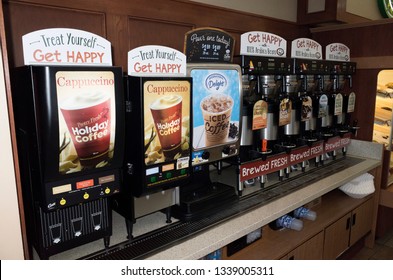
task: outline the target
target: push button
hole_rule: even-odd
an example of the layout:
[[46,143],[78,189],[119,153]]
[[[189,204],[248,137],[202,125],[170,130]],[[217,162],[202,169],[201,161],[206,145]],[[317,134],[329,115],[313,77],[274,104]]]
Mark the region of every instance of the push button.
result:
[[62,198],[59,203],[61,203],[59,204],[63,206],[67,203],[66,200],[63,198]]
[[151,183],[155,183],[157,181],[157,177],[156,176],[152,176],[151,178],[150,176],[150,181]]

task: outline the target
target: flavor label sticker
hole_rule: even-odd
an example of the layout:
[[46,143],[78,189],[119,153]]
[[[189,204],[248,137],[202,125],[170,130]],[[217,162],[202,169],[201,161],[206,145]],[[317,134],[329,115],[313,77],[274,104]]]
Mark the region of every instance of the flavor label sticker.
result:
[[312,100],[310,96],[307,96],[303,98],[302,102],[301,117],[301,121],[307,121],[311,119],[313,110],[312,104]]
[[148,45],[133,49],[128,52],[128,75],[133,76],[186,76],[186,56],[182,53],[175,49],[163,46],[155,45]]
[[342,114],[343,108],[343,98],[342,94],[338,93],[335,98],[334,109],[334,115],[338,115]]
[[268,127],[267,126],[267,121],[268,105],[266,101],[260,100],[254,104],[253,110],[252,129],[253,130],[257,130]]
[[319,103],[318,118],[326,117],[328,114],[328,98],[326,94],[322,94],[319,99]]
[[112,62],[111,45],[109,41],[104,38],[92,33],[80,30],[67,28],[51,28],[49,29],[44,29],[32,32],[22,36],[23,51],[24,61],[25,65],[49,65],[53,64],[60,65],[99,65],[112,66]]
[[56,73],[56,84],[58,105],[59,127],[59,174],[65,174],[72,173],[81,171],[85,169],[93,169],[111,165],[115,143],[116,122],[115,113],[115,88],[114,73],[110,71],[60,71]]
[[237,141],[239,136],[240,112],[241,97],[239,69],[192,69],[190,74],[193,79],[193,139],[192,144],[194,149],[198,150],[220,145],[233,143]]
[[348,100],[347,112],[350,113],[354,112],[356,99],[356,94],[353,92],[352,91],[349,95]]
[[265,32],[254,31],[250,32],[244,33],[241,36],[240,51],[240,55],[262,56],[265,57],[286,57],[287,45],[287,41],[283,38],[277,35],[271,33]]
[[279,118],[279,126],[283,126],[289,124],[291,121],[292,103],[290,99],[289,98],[285,98],[280,101]]

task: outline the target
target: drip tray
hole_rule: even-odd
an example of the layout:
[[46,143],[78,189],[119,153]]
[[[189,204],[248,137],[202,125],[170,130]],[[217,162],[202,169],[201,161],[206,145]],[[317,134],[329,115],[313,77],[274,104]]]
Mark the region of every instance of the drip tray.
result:
[[200,219],[175,223],[145,234],[131,240],[120,243],[109,248],[83,257],[82,259],[97,260],[121,260],[142,259],[169,247],[220,223],[248,211],[261,206],[313,183],[323,178],[358,164],[365,160],[360,158],[343,157],[323,166],[311,170],[292,178],[283,181],[271,186],[268,190],[261,190],[250,195],[241,198],[229,208],[219,211],[212,215]]

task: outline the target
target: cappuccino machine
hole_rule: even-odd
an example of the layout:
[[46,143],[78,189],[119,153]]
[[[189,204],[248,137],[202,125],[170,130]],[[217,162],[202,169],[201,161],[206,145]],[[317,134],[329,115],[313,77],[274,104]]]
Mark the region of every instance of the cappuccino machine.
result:
[[124,192],[114,197],[113,208],[125,218],[129,240],[132,238],[133,225],[138,218],[157,212],[162,211],[166,213],[166,222],[170,224],[172,215],[171,207],[179,202],[179,191],[187,182],[190,176],[191,136],[191,115],[192,79],[186,76],[186,58],[184,54],[172,48],[156,45],[147,45],[128,51],[128,75],[124,78],[126,106],[126,126],[124,184]]
[[[110,237],[112,233],[112,218],[109,197],[120,191],[124,146],[124,106],[121,68],[112,66],[110,42],[99,36],[81,30],[56,28],[36,31],[23,36],[23,49],[25,66],[15,68],[11,73],[13,99],[19,159],[27,227],[28,241],[35,249],[41,259],[46,259],[55,254],[98,239],[103,238],[105,247],[109,246]],[[30,248],[32,257],[34,251]]]
[[203,218],[228,207],[239,201],[234,187],[212,179],[211,172],[215,170],[220,176],[224,161],[239,154],[240,141],[242,97],[241,76],[241,69],[238,65],[232,64],[234,44],[234,40],[231,35],[219,29],[209,28],[199,28],[186,33],[184,51],[187,56],[187,75],[192,78],[193,91],[192,102],[192,120],[191,163],[192,167],[190,181],[187,185],[180,189],[180,203],[174,207],[175,216],[182,220],[189,220],[195,218]]
[[[238,175],[237,189],[239,196],[244,195],[245,190],[257,185],[261,188],[266,188],[269,174],[270,185],[289,177],[291,173],[296,171],[300,174],[310,167],[311,160],[317,166],[324,163],[332,154],[334,159],[338,150],[342,148],[345,156],[345,148],[349,145],[351,134],[346,132],[355,130],[355,125],[349,126],[347,121],[343,126],[343,119],[349,118],[354,109],[354,94],[349,92],[351,78],[354,73],[355,67],[354,63],[335,61],[322,60],[322,48],[320,44],[308,38],[299,38],[292,41],[291,46],[291,58],[286,58],[286,41],[279,36],[265,32],[254,31],[242,34],[240,52],[242,72],[243,100],[241,143],[238,159]],[[338,83],[340,79],[345,82],[347,97],[345,115],[343,110],[333,110],[335,97],[338,93],[340,86],[344,89],[344,83]],[[342,44],[335,44],[337,49],[343,51]],[[328,57],[337,57],[336,52]]]

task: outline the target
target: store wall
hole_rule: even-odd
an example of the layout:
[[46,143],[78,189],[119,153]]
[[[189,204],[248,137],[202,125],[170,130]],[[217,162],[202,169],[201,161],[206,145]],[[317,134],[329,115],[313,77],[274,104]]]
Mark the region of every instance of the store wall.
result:
[[192,1],[232,9],[251,13],[260,15],[289,21],[296,22],[297,14],[297,1],[291,0],[279,0],[281,1],[273,0],[241,0],[243,1],[235,0],[190,0]]
[[182,0],[150,0],[147,5],[145,0],[135,0],[131,2],[126,0],[99,0],[95,1],[61,0],[38,0],[16,1],[3,1],[3,6],[5,19],[11,66],[18,66],[23,64],[23,59],[21,41],[21,36],[35,30],[52,27],[65,27],[82,29],[105,37],[112,43],[113,49],[114,64],[126,68],[127,52],[131,49],[143,45],[156,44],[163,45],[183,51],[184,36],[186,32],[195,28],[209,26],[223,29],[231,34],[236,39],[235,53],[239,53],[239,47],[240,35],[245,32],[256,30],[274,33],[290,41],[296,38],[309,35],[308,29],[286,21],[259,16]]
[[21,229],[18,206],[17,193],[13,160],[13,156],[9,123],[4,75],[3,61],[0,47],[0,153],[1,157],[0,164],[0,180],[1,184],[0,207],[0,223],[1,227],[0,250],[0,260],[11,259],[24,259],[22,240]]

